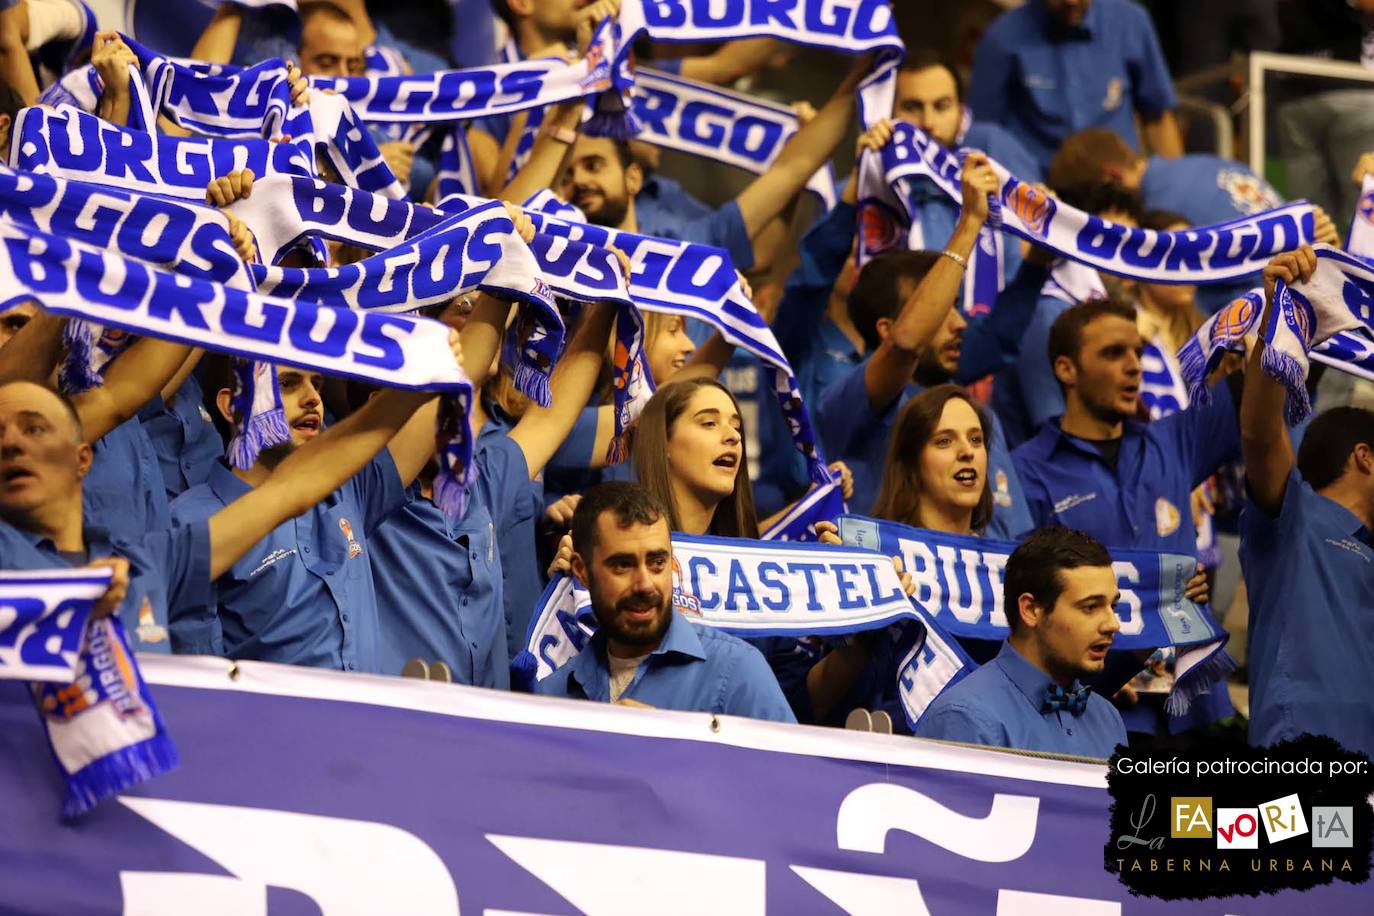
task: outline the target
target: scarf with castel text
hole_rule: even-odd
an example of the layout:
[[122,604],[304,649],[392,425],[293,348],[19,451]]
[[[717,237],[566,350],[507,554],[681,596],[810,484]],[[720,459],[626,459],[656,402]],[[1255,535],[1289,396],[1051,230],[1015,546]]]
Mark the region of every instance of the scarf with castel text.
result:
[[140,672],[118,616],[92,621],[92,607],[108,588],[113,574],[108,569],[0,570],[0,678],[29,680],[52,756],[66,784],[62,816],[68,820],[78,818],[103,800],[176,768],[179,758]]

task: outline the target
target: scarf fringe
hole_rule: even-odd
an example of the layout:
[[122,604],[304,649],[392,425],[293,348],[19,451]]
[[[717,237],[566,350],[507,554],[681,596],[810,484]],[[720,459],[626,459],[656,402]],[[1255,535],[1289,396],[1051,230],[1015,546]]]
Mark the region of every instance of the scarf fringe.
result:
[[269,447],[290,441],[291,434],[285,418],[284,409],[277,408],[272,410],[250,416],[241,423],[241,427],[231,440],[227,450],[228,460],[231,467],[238,470],[248,470],[255,464],[261,451]]
[[517,390],[528,397],[541,407],[549,407],[552,403],[550,380],[548,373],[532,365],[522,359],[516,366],[513,377],[513,382]]
[[1236,660],[1223,647],[1203,662],[1195,666],[1176,682],[1173,690],[1166,699],[1165,708],[1170,716],[1181,716],[1188,713],[1194,701],[1211,690],[1215,684],[1227,677],[1237,666]]
[[527,649],[523,649],[510,661],[510,686],[512,691],[524,693],[532,693],[538,666],[536,657]]
[[1177,354],[1181,374],[1185,382],[1191,403],[1201,406],[1210,405],[1212,399],[1206,381],[1209,371],[1210,355],[1204,354],[1196,336],[1189,339]]
[[1296,425],[1312,414],[1312,408],[1306,386],[1306,368],[1298,359],[1270,344],[1265,347],[1261,357],[1261,366],[1265,372],[1284,386],[1288,394],[1285,410],[1286,420],[1290,426]]
[[467,474],[461,479],[448,470],[441,470],[436,477],[433,490],[435,503],[449,520],[456,520],[462,518],[466,510],[469,496]]
[[617,140],[629,140],[638,136],[644,129],[643,123],[634,112],[617,93],[607,92],[598,97],[597,103],[592,116],[581,125],[581,132],[588,137],[605,137]]
[[180,762],[176,748],[168,736],[159,733],[138,743],[110,752],[93,761],[76,773],[67,777],[67,792],[62,811],[63,819],[70,821],[80,817],[104,800],[177,768]]
[[93,363],[97,335],[95,327],[86,321],[74,320],[67,323],[63,335],[68,354],[59,371],[59,387],[68,394],[78,394],[100,386],[103,379]]

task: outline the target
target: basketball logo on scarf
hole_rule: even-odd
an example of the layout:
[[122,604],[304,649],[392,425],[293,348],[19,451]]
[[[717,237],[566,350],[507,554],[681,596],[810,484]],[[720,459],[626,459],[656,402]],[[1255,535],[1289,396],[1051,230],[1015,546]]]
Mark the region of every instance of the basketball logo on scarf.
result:
[[698,617],[702,616],[701,602],[689,589],[685,584],[686,580],[682,572],[678,559],[675,556],[672,560],[673,604],[674,609],[690,616]]
[[[580,89],[587,93],[607,90],[611,85],[611,62],[605,54],[604,37],[599,37],[589,46],[586,58],[588,73],[578,84]],[[602,32],[603,36],[610,32]]]
[[1056,211],[1056,204],[1052,198],[1028,183],[1011,178],[1004,187],[1002,198],[1003,205],[1011,208],[1029,230],[1041,236],[1045,236]]
[[1312,307],[1305,297],[1289,288],[1288,292],[1293,306],[1286,314],[1287,323],[1304,347],[1310,349],[1312,342],[1312,332],[1316,322]]
[[1214,336],[1217,340],[1238,340],[1247,333],[1254,318],[1254,303],[1249,297],[1242,297],[1234,300],[1225,306],[1216,317]]
[[1359,217],[1369,224],[1374,225],[1374,189],[1363,193],[1360,198],[1357,205],[1357,212]]
[[348,558],[352,559],[358,557],[362,551],[361,544],[355,539],[351,523],[347,518],[340,518],[338,524],[341,531],[347,540]]

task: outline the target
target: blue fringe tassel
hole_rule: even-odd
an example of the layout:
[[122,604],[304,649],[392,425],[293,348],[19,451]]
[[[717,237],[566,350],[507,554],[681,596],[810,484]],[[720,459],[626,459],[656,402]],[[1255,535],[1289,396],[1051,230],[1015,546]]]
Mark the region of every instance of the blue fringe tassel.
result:
[[1209,360],[1204,354],[1196,338],[1190,338],[1177,355],[1182,377],[1187,387],[1191,403],[1200,406],[1208,406],[1211,402],[1211,394],[1206,384],[1207,377],[1210,372]]
[[1226,677],[1236,668],[1236,660],[1223,648],[1215,653],[1209,658],[1189,671],[1185,679],[1176,681],[1174,688],[1166,700],[1166,711],[1172,716],[1181,716],[1189,711],[1194,700],[1211,690],[1214,684]]
[[67,348],[67,355],[59,371],[59,387],[68,394],[77,394],[98,387],[102,384],[102,379],[92,368],[92,358],[94,342],[91,338],[90,325],[83,321],[72,321],[67,324],[64,333],[64,342]]
[[1287,389],[1286,418],[1290,426],[1296,425],[1310,416],[1312,409],[1306,386],[1306,373],[1304,367],[1292,356],[1277,349],[1272,343],[1266,345],[1261,356],[1261,368],[1270,376],[1281,383]]
[[180,762],[175,746],[165,734],[160,733],[143,741],[107,754],[95,760],[76,773],[66,777],[67,791],[61,816],[68,821],[78,818],[106,799],[178,767]]
[[618,140],[629,140],[639,135],[644,129],[642,121],[636,115],[631,106],[627,106],[619,93],[614,91],[607,91],[598,96],[593,114],[581,125],[581,132],[588,137],[606,137]]
[[468,500],[468,481],[458,479],[448,470],[441,470],[436,476],[433,489],[434,502],[441,510],[450,521],[461,519],[465,513]]
[[516,389],[540,406],[546,408],[552,405],[550,380],[547,374],[525,361],[521,361],[517,366],[514,373],[513,380]]
[[510,662],[510,685],[513,692],[532,693],[537,671],[537,658],[526,649],[522,649]]
[[263,449],[291,440],[291,435],[285,419],[284,410],[280,408],[250,416],[242,422],[240,431],[231,439],[227,451],[230,467],[240,470],[249,470],[256,462],[259,454]]

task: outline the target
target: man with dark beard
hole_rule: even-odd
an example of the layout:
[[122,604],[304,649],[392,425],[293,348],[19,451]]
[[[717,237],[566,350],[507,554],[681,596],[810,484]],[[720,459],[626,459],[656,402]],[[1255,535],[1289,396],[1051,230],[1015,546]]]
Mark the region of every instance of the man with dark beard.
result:
[[795,723],[792,712],[762,654],[744,641],[708,627],[696,626],[673,611],[673,549],[666,510],[641,484],[609,481],[588,491],[575,511],[572,524],[573,549],[572,572],[589,591],[598,631],[579,655],[534,687],[539,694],[629,705],[735,715]]

